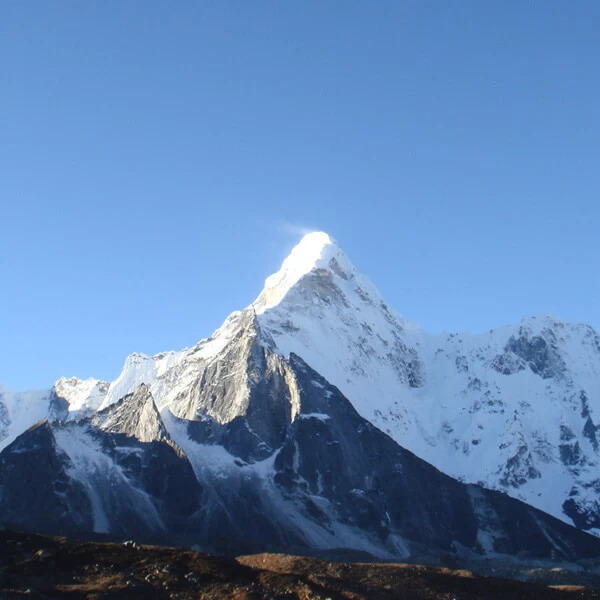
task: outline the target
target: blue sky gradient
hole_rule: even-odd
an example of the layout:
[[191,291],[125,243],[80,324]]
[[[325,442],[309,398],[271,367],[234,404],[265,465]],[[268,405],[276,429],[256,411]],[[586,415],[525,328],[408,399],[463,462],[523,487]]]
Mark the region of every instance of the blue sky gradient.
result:
[[51,2],[10,0],[0,4],[0,382],[15,390],[48,387],[60,376],[116,378],[126,355],[136,350],[147,354],[190,346],[219,326],[228,313],[250,303],[306,229],[324,230],[337,239],[358,269],[367,274],[394,308],[430,331],[482,331],[546,311],[600,328],[598,258],[600,107],[600,3],[595,1],[467,2],[417,1],[340,2],[154,1]]

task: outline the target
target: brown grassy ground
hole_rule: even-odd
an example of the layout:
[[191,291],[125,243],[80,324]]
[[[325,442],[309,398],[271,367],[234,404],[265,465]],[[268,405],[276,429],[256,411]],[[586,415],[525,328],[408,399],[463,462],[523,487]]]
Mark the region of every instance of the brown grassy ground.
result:
[[337,600],[420,599],[459,600],[482,599],[600,599],[600,592],[576,586],[555,587],[496,578],[478,576],[470,572],[402,564],[337,563],[312,558],[267,554],[240,557],[236,559],[215,558],[199,553],[177,549],[127,544],[75,543],[64,539],[0,531],[0,598],[66,598],[79,599],[124,598],[257,600],[262,599],[300,600],[325,599]]

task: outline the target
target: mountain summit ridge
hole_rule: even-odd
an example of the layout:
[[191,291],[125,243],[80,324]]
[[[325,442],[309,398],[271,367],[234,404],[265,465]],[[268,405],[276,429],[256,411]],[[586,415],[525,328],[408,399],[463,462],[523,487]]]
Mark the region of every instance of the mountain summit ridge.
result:
[[[267,278],[262,293],[244,310],[232,313],[212,335],[192,348],[148,357],[137,353],[128,357],[119,378],[108,385],[92,380],[59,380],[50,394],[40,395],[30,418],[44,414],[46,402],[67,402],[69,419],[74,420],[108,408],[145,383],[161,414],[167,409],[176,419],[213,419],[215,431],[232,423],[249,423],[247,413],[254,410],[251,427],[259,428],[257,417],[267,406],[255,405],[255,373],[265,365],[262,352],[271,352],[267,370],[274,386],[284,385],[286,367],[275,358],[296,355],[344,394],[360,415],[393,438],[398,443],[452,477],[503,491],[567,522],[600,533],[600,478],[596,475],[600,461],[600,337],[589,325],[568,323],[546,314],[481,334],[429,334],[390,308],[370,281],[355,268],[336,242],[322,231],[306,235],[285,260],[280,270]],[[14,398],[0,407],[0,448],[9,444],[23,429],[29,413],[18,410]],[[222,401],[214,403],[205,381],[215,381]],[[19,427],[9,424],[18,411]],[[255,456],[268,453],[264,446]],[[286,421],[278,417],[277,428]],[[276,440],[279,434],[263,438]]]
[[288,292],[303,278],[315,270],[322,269],[333,271],[339,276],[345,279],[350,279],[357,276],[358,272],[334,239],[324,232],[312,232],[304,236],[298,244],[294,247],[277,272],[267,277],[262,292],[252,305],[257,313],[260,314],[277,305],[283,300]]

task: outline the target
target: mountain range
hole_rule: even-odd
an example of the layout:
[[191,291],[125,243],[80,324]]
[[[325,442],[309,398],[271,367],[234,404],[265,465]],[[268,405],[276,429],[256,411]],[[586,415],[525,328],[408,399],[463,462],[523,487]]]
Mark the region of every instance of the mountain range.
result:
[[218,330],[192,348],[152,356],[131,354],[115,382],[62,378],[48,391],[15,393],[0,387],[0,518],[4,524],[47,533],[124,538],[193,546],[224,554],[276,551],[445,562],[489,558],[579,561],[600,555],[600,479],[598,468],[600,433],[600,337],[590,326],[543,315],[482,334],[430,334],[389,308],[373,284],[356,270],[336,242],[322,232],[305,236],[250,306],[229,316]]

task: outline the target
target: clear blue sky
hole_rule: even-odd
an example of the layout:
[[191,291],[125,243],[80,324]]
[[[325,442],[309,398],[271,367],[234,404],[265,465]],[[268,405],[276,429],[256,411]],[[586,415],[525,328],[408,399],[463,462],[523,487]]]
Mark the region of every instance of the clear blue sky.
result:
[[431,331],[483,331],[545,311],[600,327],[598,226],[600,179],[600,1],[301,1],[30,1],[4,0],[0,10],[0,382],[15,390],[48,387],[60,376],[116,378],[126,355],[136,350],[149,354],[192,345],[212,332],[231,311],[248,305],[299,238],[296,229],[321,229],[336,238],[358,268],[369,276],[394,308]]

